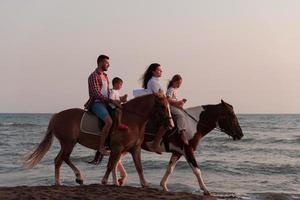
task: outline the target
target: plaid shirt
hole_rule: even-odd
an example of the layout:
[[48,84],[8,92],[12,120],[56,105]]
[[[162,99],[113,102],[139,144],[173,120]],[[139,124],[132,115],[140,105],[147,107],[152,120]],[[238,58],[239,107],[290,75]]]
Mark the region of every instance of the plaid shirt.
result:
[[[99,72],[99,70],[97,69],[92,73],[91,73],[88,79],[89,97],[90,97],[89,99],[84,106],[86,109],[90,110],[90,109],[92,105],[95,101],[99,101],[104,103],[108,103],[109,101],[109,82],[107,74],[103,72]],[[108,96],[104,96],[101,92],[101,90],[103,86],[102,81],[105,81],[107,81],[107,88]],[[103,74],[105,78],[106,79],[102,80],[101,76]]]

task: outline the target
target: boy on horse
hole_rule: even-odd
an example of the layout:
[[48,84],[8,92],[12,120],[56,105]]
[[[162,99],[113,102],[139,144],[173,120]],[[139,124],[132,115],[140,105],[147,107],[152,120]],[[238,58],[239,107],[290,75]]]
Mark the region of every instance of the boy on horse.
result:
[[107,74],[105,73],[108,69],[110,65],[109,62],[109,57],[105,55],[100,55],[97,60],[97,67],[93,73],[91,73],[88,79],[89,99],[85,105],[85,109],[92,111],[99,119],[103,120],[105,124],[102,130],[102,135],[101,133],[99,151],[103,155],[108,155],[109,153],[105,148],[105,142],[110,130],[112,123],[112,119],[107,109],[108,103],[111,103],[118,107],[120,106],[118,102],[109,98],[109,80]]

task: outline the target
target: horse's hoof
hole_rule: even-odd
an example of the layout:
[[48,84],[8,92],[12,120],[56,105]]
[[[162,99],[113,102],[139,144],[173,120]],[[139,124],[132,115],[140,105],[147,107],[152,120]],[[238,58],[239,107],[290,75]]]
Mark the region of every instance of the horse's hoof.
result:
[[104,185],[107,185],[107,180],[104,179],[100,182]]
[[143,188],[147,188],[150,187],[150,183],[147,182],[143,184],[142,185]]
[[204,190],[204,195],[211,196],[212,196],[210,192],[207,190],[205,192]]
[[81,179],[76,178],[75,182],[76,180],[76,184],[77,182],[79,185],[83,185],[83,180]]
[[94,160],[90,161],[88,161],[89,164],[98,165],[99,165],[99,162]]

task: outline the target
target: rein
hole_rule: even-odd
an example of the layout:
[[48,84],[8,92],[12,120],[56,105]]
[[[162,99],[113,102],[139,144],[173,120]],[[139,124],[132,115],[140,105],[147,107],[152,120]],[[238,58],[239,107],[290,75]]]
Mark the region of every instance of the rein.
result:
[[[194,120],[198,125],[199,121],[195,119],[192,115],[187,112],[186,110],[182,109],[182,111],[186,114],[193,120]],[[216,127],[212,129],[217,129],[217,131],[223,132],[221,128],[217,127]],[[212,128],[203,123],[200,123],[203,125],[207,127],[208,128]]]

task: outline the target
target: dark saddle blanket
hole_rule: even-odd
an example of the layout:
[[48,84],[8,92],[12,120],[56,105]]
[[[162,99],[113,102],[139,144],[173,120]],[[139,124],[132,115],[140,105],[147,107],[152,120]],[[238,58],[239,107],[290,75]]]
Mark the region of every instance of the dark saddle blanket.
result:
[[[145,130],[145,134],[155,136],[159,129],[162,126],[162,122],[158,119],[150,119],[146,125]],[[175,126],[172,130],[168,130],[165,135],[166,136],[168,136],[173,133],[177,130],[177,126],[175,121]]]

